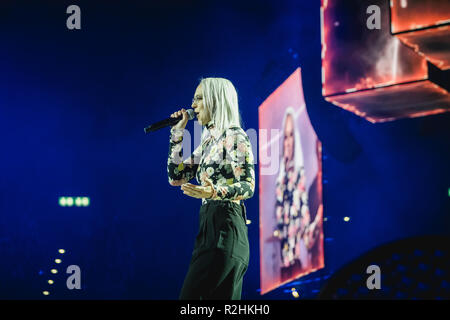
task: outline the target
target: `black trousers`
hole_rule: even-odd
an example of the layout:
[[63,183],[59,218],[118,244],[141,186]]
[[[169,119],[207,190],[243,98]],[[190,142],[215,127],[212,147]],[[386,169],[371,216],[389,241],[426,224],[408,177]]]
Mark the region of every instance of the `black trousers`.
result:
[[205,300],[209,299],[222,300],[241,300],[242,284],[244,275],[247,270],[249,261],[249,253],[248,230],[247,232],[245,206],[228,201],[217,201],[212,200],[200,206],[199,231],[196,238],[193,252],[189,267],[179,298],[181,300]]

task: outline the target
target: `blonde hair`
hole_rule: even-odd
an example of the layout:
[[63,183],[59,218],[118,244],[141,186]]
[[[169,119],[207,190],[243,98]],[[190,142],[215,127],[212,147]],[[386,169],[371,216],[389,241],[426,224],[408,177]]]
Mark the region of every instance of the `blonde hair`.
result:
[[204,103],[205,107],[209,113],[211,119],[214,124],[215,128],[222,132],[231,127],[241,127],[240,115],[239,110],[237,93],[235,87],[229,80],[222,78],[202,78],[200,84],[202,87]]
[[[304,165],[304,160],[302,147],[300,137],[299,131],[297,130],[296,117],[296,112],[293,107],[289,106],[286,110],[283,119],[282,124],[282,128],[283,132],[286,125],[287,117],[291,117],[293,125],[294,135],[294,156],[293,160],[294,166],[299,171]],[[279,174],[277,180],[281,183],[284,177],[286,168],[285,169],[285,164],[283,160],[284,152],[284,144],[282,140],[281,144],[280,163],[280,167]],[[282,138],[284,141],[284,132]]]

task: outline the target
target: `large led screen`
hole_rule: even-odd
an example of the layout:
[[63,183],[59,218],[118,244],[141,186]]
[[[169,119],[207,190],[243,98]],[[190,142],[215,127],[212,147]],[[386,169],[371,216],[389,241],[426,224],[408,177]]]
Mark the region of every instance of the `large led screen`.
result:
[[259,140],[259,148],[260,170],[259,174],[260,210],[260,233],[261,295],[285,283],[324,267],[323,236],[323,213],[322,194],[321,145],[310,122],[304,100],[300,67],[279,87],[269,96],[259,108],[260,133]]

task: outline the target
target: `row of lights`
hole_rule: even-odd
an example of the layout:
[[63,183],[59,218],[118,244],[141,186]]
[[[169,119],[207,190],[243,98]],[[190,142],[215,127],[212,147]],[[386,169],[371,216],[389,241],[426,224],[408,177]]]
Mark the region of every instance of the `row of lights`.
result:
[[[343,216],[343,221],[347,222],[350,221],[350,217],[346,216],[344,218]],[[328,221],[328,217],[324,217],[323,220],[324,221]]]
[[58,202],[60,206],[64,207],[68,206],[67,207],[75,206],[74,205],[78,207],[86,207],[90,205],[90,198],[88,197],[59,197],[59,201]]
[[[49,271],[53,274],[57,274],[58,272],[58,270],[54,268]],[[59,264],[63,261],[62,260],[58,258],[53,261],[57,264]],[[47,296],[51,293],[50,292],[46,290],[41,293],[46,296]],[[54,282],[52,279],[50,279],[46,282],[51,285],[55,283]],[[59,249],[58,251],[60,254],[64,254],[65,252],[65,250],[63,249]]]

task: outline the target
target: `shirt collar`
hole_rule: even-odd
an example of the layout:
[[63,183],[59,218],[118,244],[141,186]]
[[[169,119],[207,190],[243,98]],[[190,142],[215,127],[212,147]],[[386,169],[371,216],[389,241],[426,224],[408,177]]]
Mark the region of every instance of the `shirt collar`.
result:
[[210,120],[206,125],[207,129],[209,130],[214,127],[214,125],[213,120]]
[[220,136],[220,134],[219,130],[214,126],[213,119],[206,124],[206,127],[210,133],[213,138],[217,140]]

